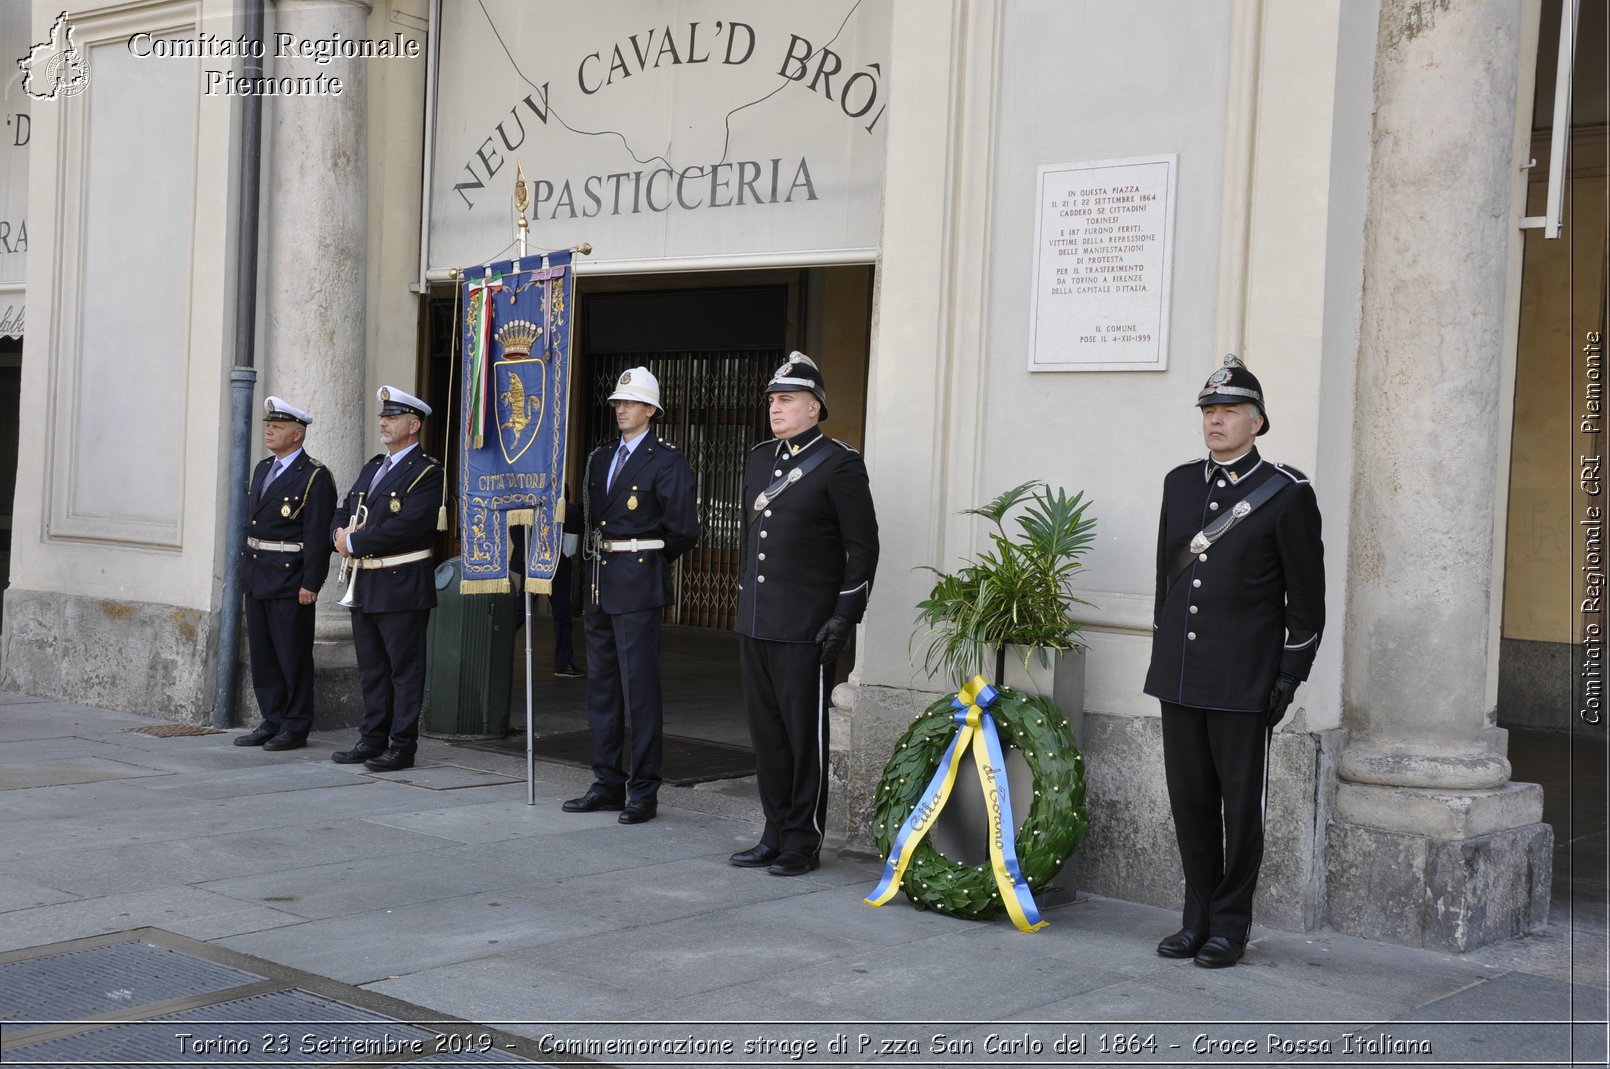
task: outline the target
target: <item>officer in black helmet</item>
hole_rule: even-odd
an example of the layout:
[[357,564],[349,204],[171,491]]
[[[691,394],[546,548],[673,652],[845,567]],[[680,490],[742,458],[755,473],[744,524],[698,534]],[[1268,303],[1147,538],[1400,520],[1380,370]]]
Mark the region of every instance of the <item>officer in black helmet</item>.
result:
[[1232,966],[1241,958],[1250,927],[1252,903],[1262,857],[1267,754],[1271,736],[1313,664],[1324,622],[1324,577],[1320,514],[1312,486],[1303,472],[1263,459],[1254,443],[1270,426],[1260,382],[1236,357],[1228,356],[1197,395],[1209,457],[1182,464],[1165,477],[1158,546],[1153,648],[1144,691],[1161,702],[1165,773],[1186,884],[1182,929],[1159,943],[1157,954],[1211,968]]
[[817,424],[827,417],[825,381],[814,361],[795,351],[766,386],[770,427],[775,437],[753,448],[745,470],[745,536],[739,590],[740,669],[751,734],[756,753],[758,789],[767,821],[759,844],[730,858],[739,867],[763,867],[776,876],[798,876],[818,867],[827,803],[828,711],[837,658],[867,605],[879,551],[877,525],[865,464],[855,449],[823,435]]

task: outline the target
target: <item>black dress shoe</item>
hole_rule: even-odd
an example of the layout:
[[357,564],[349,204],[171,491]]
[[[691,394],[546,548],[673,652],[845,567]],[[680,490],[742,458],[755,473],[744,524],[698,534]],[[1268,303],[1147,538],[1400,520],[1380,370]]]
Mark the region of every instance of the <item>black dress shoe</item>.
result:
[[1243,957],[1244,945],[1222,936],[1214,936],[1207,939],[1195,956],[1194,963],[1203,968],[1223,968],[1235,965]]
[[647,800],[631,801],[627,803],[617,819],[620,824],[631,825],[645,823],[655,818],[657,814],[657,800]]
[[393,747],[376,756],[364,761],[364,767],[370,771],[387,772],[403,770],[414,766],[414,752]]
[[729,861],[733,866],[748,868],[767,868],[778,858],[780,852],[777,848],[761,843],[747,850],[730,855]]
[[286,732],[281,732],[266,741],[263,745],[264,751],[284,751],[304,747],[306,743],[306,737]]
[[348,750],[335,752],[330,756],[333,762],[341,764],[351,764],[362,763],[379,756],[385,752],[385,747],[377,746],[367,746],[361,743]]
[[1184,928],[1160,941],[1156,949],[1158,956],[1178,959],[1194,957],[1206,941],[1206,937],[1189,928]]
[[583,813],[604,810],[623,810],[625,801],[621,796],[613,794],[599,784],[593,784],[583,796],[565,801],[562,805],[562,810],[571,813]]
[[776,876],[791,877],[803,875],[817,868],[819,864],[817,856],[806,854],[802,852],[785,850],[780,853],[768,869],[769,874]]
[[276,730],[266,724],[262,724],[248,734],[233,738],[233,745],[247,747],[264,745],[269,740],[276,737]]

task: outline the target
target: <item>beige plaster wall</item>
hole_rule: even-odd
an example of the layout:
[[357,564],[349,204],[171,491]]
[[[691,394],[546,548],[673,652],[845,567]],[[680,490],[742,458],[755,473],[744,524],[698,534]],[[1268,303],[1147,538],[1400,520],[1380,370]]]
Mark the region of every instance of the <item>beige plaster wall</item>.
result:
[[[1504,638],[1561,643],[1573,642],[1575,581],[1571,552],[1576,533],[1572,496],[1577,484],[1576,456],[1604,448],[1577,434],[1578,400],[1572,374],[1580,369],[1580,350],[1586,332],[1601,325],[1606,243],[1606,132],[1602,129],[1576,132],[1572,139],[1570,175],[1565,190],[1564,224],[1559,239],[1546,239],[1539,228],[1525,231],[1504,581],[1503,630]],[[1528,195],[1528,214],[1542,215],[1547,178],[1546,164],[1533,170]],[[1540,162],[1548,159],[1548,143],[1540,138],[1532,153]]]

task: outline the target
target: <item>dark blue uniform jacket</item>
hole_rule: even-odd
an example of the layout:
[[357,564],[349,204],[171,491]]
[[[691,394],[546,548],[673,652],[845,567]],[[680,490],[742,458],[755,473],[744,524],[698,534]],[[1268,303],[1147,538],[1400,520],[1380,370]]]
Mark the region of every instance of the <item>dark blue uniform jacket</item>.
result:
[[675,446],[656,436],[650,427],[607,492],[604,486],[621,440],[617,438],[593,451],[589,458],[586,473],[585,502],[587,538],[613,541],[661,539],[665,547],[634,552],[605,552],[583,563],[587,609],[615,615],[671,605],[675,596],[671,564],[695,545],[701,532],[693,476],[686,458]]
[[332,550],[330,523],[337,497],[332,473],[305,451],[269,486],[267,496],[260,499],[263,483],[275,458],[266,457],[255,467],[249,486],[247,536],[263,541],[302,544],[302,551],[290,553],[255,549],[248,545],[243,548],[241,575],[244,592],[261,600],[295,598],[300,587],[317,593],[327,578]]
[[[368,513],[364,528],[353,535],[352,543],[359,557],[380,558],[433,548],[437,530],[437,515],[442,502],[443,476],[441,465],[416,445],[364,500]],[[429,558],[392,567],[361,570],[356,595],[359,610],[370,613],[432,609],[437,605],[433,561]],[[387,456],[383,453],[372,458],[362,468],[333,519],[329,532],[346,525],[358,502],[358,493],[367,491],[370,481]]]
[[[1264,460],[1255,448],[1231,466],[1221,466],[1209,459],[1183,464],[1166,475],[1158,540],[1153,649],[1144,692],[1164,701],[1197,708],[1263,712],[1278,673],[1305,681],[1312,665],[1324,626],[1324,574],[1320,516],[1313,488],[1302,472]],[[1170,565],[1198,532],[1268,480],[1281,480],[1286,486],[1194,560],[1171,589],[1164,589]]]

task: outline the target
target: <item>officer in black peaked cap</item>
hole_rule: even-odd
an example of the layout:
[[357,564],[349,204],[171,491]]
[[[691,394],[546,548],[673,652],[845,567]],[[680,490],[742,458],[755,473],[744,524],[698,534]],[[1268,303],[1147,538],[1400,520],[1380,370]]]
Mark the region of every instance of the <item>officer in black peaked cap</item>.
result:
[[1182,929],[1159,942],[1157,954],[1211,968],[1233,966],[1243,955],[1263,851],[1267,754],[1272,735],[1313,663],[1324,624],[1324,574],[1320,516],[1313,487],[1301,471],[1264,459],[1254,442],[1271,427],[1260,382],[1238,359],[1231,355],[1208,379],[1197,398],[1209,456],[1177,467],[1165,477],[1158,544],[1153,646],[1145,692],[1161,701],[1165,774],[1186,883]]
[[766,384],[770,427],[775,437],[752,448],[745,468],[745,541],[740,574],[738,620],[741,678],[757,765],[758,788],[766,820],[759,844],[730,858],[739,867],[764,867],[777,876],[800,876],[818,866],[827,809],[828,713],[837,657],[866,610],[879,552],[877,523],[865,464],[855,449],[823,435],[817,424],[827,417],[825,381],[815,362],[795,351]]
[[313,415],[279,397],[271,395],[264,400],[264,444],[271,454],[256,465],[248,488],[247,535],[240,563],[253,687],[263,721],[254,731],[233,739],[236,746],[260,746],[271,752],[304,747],[314,714],[314,673],[313,654],[315,602],[329,571],[331,550],[329,527],[337,499],[332,473],[302,448]]
[[[391,385],[378,389],[380,438],[385,450],[364,464],[333,520],[332,541],[354,569],[352,623],[365,710],[359,744],[331,756],[338,763],[362,763],[372,771],[397,771],[414,765],[425,678],[429,613],[437,605],[432,556],[443,487],[442,464],[425,454],[418,441],[423,420],[432,413],[428,403]],[[359,524],[357,511],[361,493],[366,517]]]

